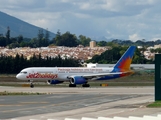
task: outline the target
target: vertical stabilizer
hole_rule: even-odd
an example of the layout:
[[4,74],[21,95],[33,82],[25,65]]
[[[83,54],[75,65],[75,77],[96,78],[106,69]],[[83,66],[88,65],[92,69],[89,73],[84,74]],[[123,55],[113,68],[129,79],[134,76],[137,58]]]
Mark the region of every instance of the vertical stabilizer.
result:
[[121,71],[125,71],[130,70],[130,64],[131,64],[135,49],[136,49],[136,46],[130,46],[127,50],[122,56],[116,64],[115,63],[114,70],[115,72],[118,71],[116,72]]

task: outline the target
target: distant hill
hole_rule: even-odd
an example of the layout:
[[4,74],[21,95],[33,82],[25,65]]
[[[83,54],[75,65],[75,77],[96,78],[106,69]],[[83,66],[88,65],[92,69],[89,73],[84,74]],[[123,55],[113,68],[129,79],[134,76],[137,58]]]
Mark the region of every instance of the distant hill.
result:
[[131,45],[140,46],[152,46],[156,45],[161,44],[161,40],[159,39],[155,41],[146,41],[138,40],[135,42],[128,40],[122,40],[117,39],[110,41],[114,44],[122,45],[126,45],[131,46]]
[[[33,38],[37,37],[38,31],[39,29],[43,29],[44,30],[44,34],[46,30],[42,28],[32,25],[19,19],[9,15],[0,11],[0,35],[4,35],[4,37],[7,31],[7,27],[11,28],[10,29],[10,36],[12,37],[16,37],[20,35],[21,35],[25,38]],[[50,34],[50,39],[54,38],[55,37],[55,33],[49,32]]]

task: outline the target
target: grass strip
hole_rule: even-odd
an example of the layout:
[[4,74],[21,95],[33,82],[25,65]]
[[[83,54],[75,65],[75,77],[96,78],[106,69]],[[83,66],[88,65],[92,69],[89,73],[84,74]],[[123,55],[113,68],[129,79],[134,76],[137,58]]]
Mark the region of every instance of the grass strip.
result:
[[155,102],[148,105],[147,106],[147,107],[152,108],[161,108],[161,101],[155,101]]
[[13,95],[42,95],[46,93],[34,93],[20,92],[11,92],[3,91],[5,92],[0,92],[0,96]]

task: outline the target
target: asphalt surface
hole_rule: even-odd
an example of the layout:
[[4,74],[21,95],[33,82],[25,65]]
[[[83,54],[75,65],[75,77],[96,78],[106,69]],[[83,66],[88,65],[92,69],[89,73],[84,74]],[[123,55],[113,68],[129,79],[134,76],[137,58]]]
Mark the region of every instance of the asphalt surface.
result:
[[153,108],[146,108],[146,105],[154,101],[154,87],[129,87],[123,88],[125,87],[91,88],[26,88],[4,87],[0,87],[0,91],[21,92],[33,92],[48,93],[45,95],[36,95],[14,96],[0,96],[0,119],[10,119],[15,118],[24,120],[33,118],[38,119],[46,119],[53,118],[61,120],[68,117],[72,118],[91,117],[98,117],[102,116],[103,117],[126,116],[133,115],[137,116],[148,115],[154,115],[161,112],[160,108],[151,109]]

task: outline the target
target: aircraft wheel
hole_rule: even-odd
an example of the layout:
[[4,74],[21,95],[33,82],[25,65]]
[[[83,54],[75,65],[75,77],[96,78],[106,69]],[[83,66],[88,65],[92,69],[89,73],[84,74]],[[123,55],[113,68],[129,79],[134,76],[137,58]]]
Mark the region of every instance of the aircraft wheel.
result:
[[88,84],[83,84],[82,87],[90,87],[90,85]]
[[30,88],[34,88],[33,80],[28,80],[29,83],[30,81]]
[[32,82],[30,85],[31,88],[34,88],[34,84]]

